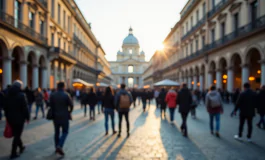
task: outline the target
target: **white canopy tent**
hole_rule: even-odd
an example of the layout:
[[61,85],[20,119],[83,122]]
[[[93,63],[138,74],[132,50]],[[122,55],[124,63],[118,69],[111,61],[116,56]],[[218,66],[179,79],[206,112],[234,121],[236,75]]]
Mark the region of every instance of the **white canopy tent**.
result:
[[101,82],[99,83],[97,83],[97,87],[106,87],[111,86],[105,83]]
[[154,84],[154,86],[179,86],[181,85],[177,82],[167,79],[160,81]]
[[87,87],[93,87],[94,85],[83,80],[76,78],[78,79],[75,79],[74,78],[73,83],[80,83],[86,86]]

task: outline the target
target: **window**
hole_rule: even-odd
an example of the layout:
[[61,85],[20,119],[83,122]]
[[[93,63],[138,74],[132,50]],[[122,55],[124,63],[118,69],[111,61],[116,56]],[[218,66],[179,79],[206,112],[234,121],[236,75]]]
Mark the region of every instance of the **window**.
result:
[[202,36],[202,48],[206,47],[205,46],[205,36]]
[[199,19],[199,10],[197,10],[196,13],[196,20],[198,23]]
[[4,0],[0,0],[0,11],[3,11],[5,7],[4,6]]
[[191,29],[193,26],[193,16],[191,16],[190,22],[191,24]]
[[51,46],[54,46],[54,33],[51,33]]
[[132,54],[132,49],[129,49],[129,53]]
[[186,56],[188,56],[188,46],[186,46]]
[[134,72],[134,68],[133,65],[129,65],[128,68],[128,73],[133,73]]
[[58,22],[60,25],[61,21],[60,8],[61,8],[59,3],[58,5]]
[[70,42],[68,45],[68,54],[70,51]]
[[40,34],[43,35],[44,35],[44,21],[40,20]]
[[253,2],[252,2],[250,7],[251,9],[251,13],[250,11],[251,15],[251,19],[252,27],[254,28],[256,23],[255,22],[258,16],[258,1],[256,0]]
[[193,42],[191,42],[190,45],[190,54],[193,54]]
[[212,29],[211,32],[211,42],[213,43],[215,40],[215,29]]
[[212,0],[212,9],[216,8],[215,7],[215,0]]
[[55,13],[54,15],[55,7],[54,9],[55,4],[55,0],[51,0],[51,15],[53,19],[54,17]]
[[221,38],[223,39],[225,36],[225,22],[221,23]]
[[236,34],[237,34],[239,26],[239,19],[238,15],[239,15],[237,12],[236,15],[235,13],[233,17],[234,21],[233,26],[234,24],[233,28]]
[[186,34],[188,31],[188,22],[186,22]]
[[206,3],[204,1],[203,6],[203,16],[207,15],[206,14]]
[[61,39],[59,37],[58,39],[58,47],[60,48],[61,43]]
[[64,48],[63,48],[66,52],[66,42],[64,42]]
[[196,53],[198,50],[198,39],[197,38],[195,42],[196,44],[195,48],[196,46]]
[[68,17],[68,33],[72,32],[71,31],[71,26],[70,22],[71,20],[69,15]]
[[21,2],[17,0],[15,2],[14,14],[15,22],[15,27],[18,27],[18,23],[21,19]]
[[34,29],[34,28],[35,14],[33,12],[29,12],[29,26]]
[[63,14],[63,27],[66,28],[66,13],[64,9]]

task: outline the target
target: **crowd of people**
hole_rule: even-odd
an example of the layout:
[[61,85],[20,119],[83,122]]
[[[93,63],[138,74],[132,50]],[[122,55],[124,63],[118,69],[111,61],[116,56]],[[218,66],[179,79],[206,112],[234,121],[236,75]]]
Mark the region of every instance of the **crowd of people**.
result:
[[[265,128],[264,113],[265,115],[265,85],[257,92],[251,90],[249,83],[244,84],[244,91],[240,92],[237,88],[234,93],[227,97],[228,94],[217,88],[214,85],[208,90],[201,92],[198,90],[192,90],[188,89],[187,84],[183,84],[180,88],[172,88],[168,89],[164,88],[148,89],[127,89],[123,83],[119,89],[115,90],[110,87],[100,88],[96,91],[94,87],[88,89],[76,90],[66,90],[64,82],[58,82],[56,90],[44,89],[42,90],[39,88],[34,91],[27,87],[23,90],[23,83],[17,79],[11,86],[1,92],[0,97],[0,106],[5,112],[5,116],[13,132],[13,141],[11,155],[12,159],[18,157],[17,148],[21,155],[25,149],[25,147],[22,142],[21,137],[23,131],[24,123],[29,123],[31,119],[32,105],[36,105],[34,120],[38,118],[38,113],[41,109],[43,119],[45,116],[45,108],[49,109],[54,126],[55,132],[54,138],[55,146],[55,152],[63,156],[65,154],[63,148],[69,129],[69,120],[72,120],[72,112],[74,108],[73,98],[79,101],[86,117],[89,106],[89,116],[90,120],[95,121],[96,117],[96,109],[99,114],[103,113],[105,117],[105,135],[109,135],[109,118],[111,122],[112,134],[116,134],[115,123],[115,111],[118,111],[118,137],[121,137],[122,125],[122,119],[125,117],[127,129],[127,137],[130,137],[130,130],[129,113],[131,105],[134,107],[138,106],[142,103],[143,112],[148,112],[151,102],[155,100],[157,109],[161,110],[161,118],[165,118],[168,107],[171,124],[173,123],[176,109],[178,110],[182,119],[181,130],[183,136],[188,137],[187,119],[190,112],[192,118],[196,119],[196,109],[199,104],[204,103],[209,114],[209,119],[210,133],[220,137],[220,123],[221,115],[224,110],[223,103],[233,102],[235,107],[230,116],[234,116],[239,110],[239,129],[238,134],[234,136],[235,139],[242,140],[242,135],[244,123],[247,119],[248,129],[247,141],[251,141],[252,127],[252,122],[257,109],[260,116],[260,121],[256,124],[260,128]],[[0,115],[2,118],[2,111]]]

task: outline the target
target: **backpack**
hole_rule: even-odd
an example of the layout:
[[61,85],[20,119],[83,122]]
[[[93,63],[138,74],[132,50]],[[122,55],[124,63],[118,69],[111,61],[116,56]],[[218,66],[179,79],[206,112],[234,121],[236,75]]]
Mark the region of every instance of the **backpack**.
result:
[[130,99],[129,95],[125,94],[121,94],[120,96],[119,107],[122,109],[129,109],[131,105],[130,100]]
[[209,103],[211,108],[221,107],[222,104],[221,103],[219,95],[216,93],[211,95],[210,93],[209,98]]

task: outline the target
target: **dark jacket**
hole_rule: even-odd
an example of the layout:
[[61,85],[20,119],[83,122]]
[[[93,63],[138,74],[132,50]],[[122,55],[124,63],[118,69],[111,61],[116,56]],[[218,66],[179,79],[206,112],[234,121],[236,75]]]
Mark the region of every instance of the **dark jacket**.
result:
[[129,109],[124,108],[120,109],[122,108],[119,108],[120,96],[123,94],[127,94],[130,98],[130,103],[133,103],[133,99],[130,93],[131,92],[126,91],[125,89],[121,89],[115,96],[115,99],[114,103],[117,108],[119,112],[129,112],[130,109],[128,108]]
[[146,102],[149,97],[148,96],[148,92],[144,92],[144,90],[141,94],[141,96],[142,102],[146,103]]
[[238,98],[240,94],[240,92],[239,91],[235,91],[233,94],[232,98],[232,102],[235,104],[236,103]]
[[52,110],[53,116],[53,120],[57,122],[63,122],[67,121],[71,119],[71,113],[73,110],[73,103],[71,98],[69,94],[66,92],[62,90],[59,90],[51,94],[50,99],[50,105]]
[[89,106],[95,106],[97,103],[97,97],[95,93],[94,92],[90,92],[87,97],[87,104],[89,104]]
[[158,100],[159,98],[159,103],[161,106],[161,108],[166,108],[167,104],[165,100],[167,93],[166,91],[162,90],[159,94]]
[[[205,104],[208,112],[210,114],[222,113],[223,112],[222,99],[222,98],[219,92],[215,90],[211,91],[209,91],[206,96],[205,100]],[[219,98],[218,97],[220,105],[221,106],[216,107],[212,107],[211,105],[210,98],[212,96],[218,96]]]
[[42,93],[41,92],[37,92],[35,97],[36,105],[39,105],[37,106],[42,105],[43,105],[44,97]]
[[82,92],[80,96],[80,101],[81,105],[87,104],[88,94],[84,92]]
[[29,120],[29,113],[27,105],[27,101],[26,96],[19,87],[13,86],[12,86],[9,91],[5,98],[4,103],[4,109],[7,120],[10,124],[24,124],[26,120]]
[[191,93],[188,88],[182,88],[179,92],[177,98],[177,104],[179,104],[179,112],[182,113],[188,113],[190,111],[192,102],[192,97]]
[[258,113],[262,115],[265,115],[265,90],[261,90],[259,93],[257,98],[258,98],[257,102],[258,100]]
[[240,109],[240,116],[249,117],[254,117],[255,115],[255,108],[257,104],[257,100],[256,93],[251,90],[252,89],[248,89],[244,91],[240,94],[238,99],[236,103],[236,107],[235,112],[239,109]]
[[102,102],[102,106],[105,108],[115,109],[114,100],[114,96],[112,95],[106,95],[105,97],[104,95]]
[[131,93],[132,96],[134,101],[137,99],[137,93],[134,89]]
[[101,91],[97,91],[96,93],[97,99],[97,101],[102,101],[103,99],[103,93]]
[[29,104],[32,104],[33,103],[35,99],[34,92],[28,89],[25,89],[24,93],[25,93]]

